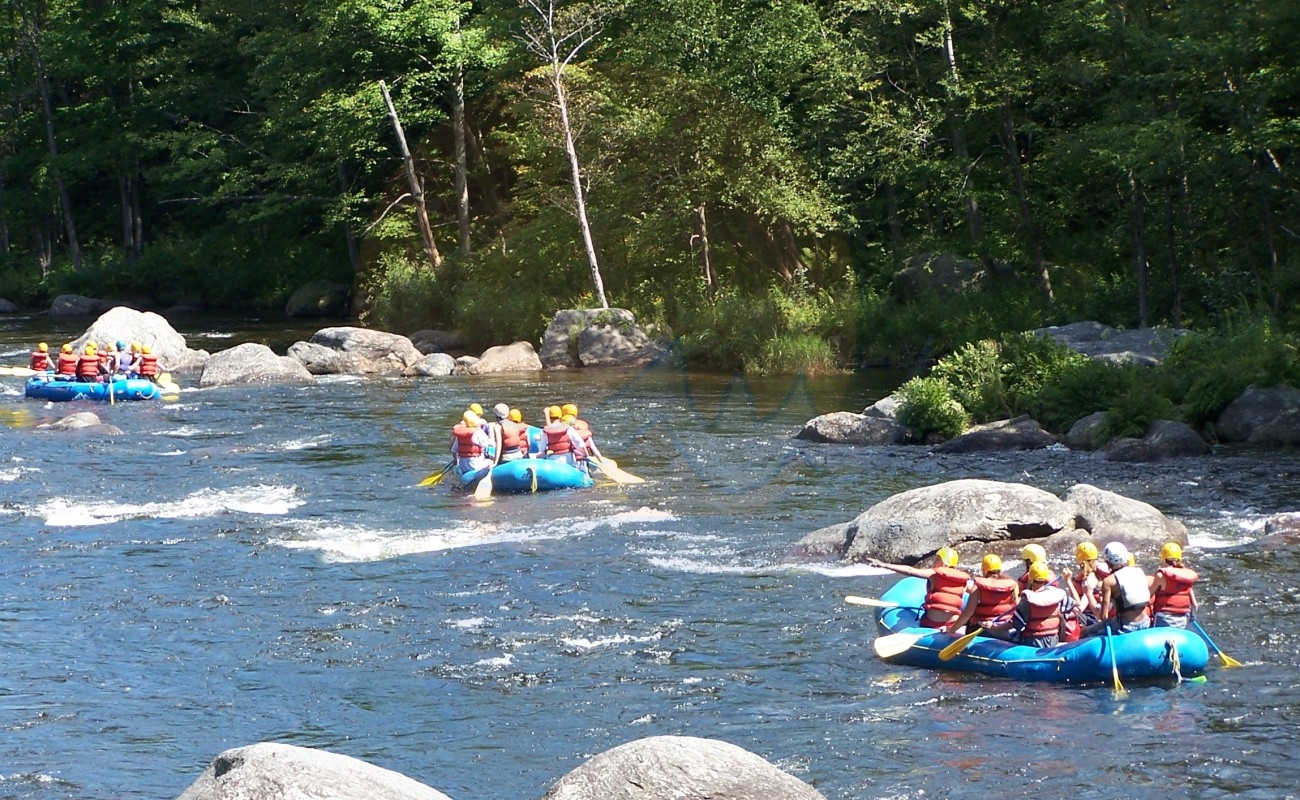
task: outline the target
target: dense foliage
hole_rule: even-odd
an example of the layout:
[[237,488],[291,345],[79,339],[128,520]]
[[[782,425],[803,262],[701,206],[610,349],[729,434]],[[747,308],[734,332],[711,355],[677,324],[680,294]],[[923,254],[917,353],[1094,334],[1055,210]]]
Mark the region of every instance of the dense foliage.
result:
[[[1291,161],[1300,137],[1300,5],[1290,0],[1152,2],[912,0],[792,0],[788,2],[553,0],[113,0],[12,0],[0,14],[0,51],[9,89],[0,100],[0,296],[35,305],[60,292],[239,308],[280,305],[295,286],[323,277],[354,285],[365,321],[405,332],[428,325],[459,328],[473,344],[537,336],[551,311],[595,302],[563,132],[572,130],[593,245],[610,301],[676,335],[696,363],[758,371],[835,368],[856,357],[876,362],[935,357],[1008,330],[1084,318],[1130,327],[1158,323],[1195,327],[1247,308],[1283,332],[1300,327],[1300,202]],[[956,252],[1012,275],[990,294],[900,302],[891,293],[891,276],[912,254]],[[1016,357],[1019,374],[995,373],[985,344],[949,367],[989,378],[966,402],[977,417],[1016,408],[1032,384],[1069,406],[1071,372],[1094,367]],[[545,21],[590,36],[561,77],[523,43]],[[1170,399],[1202,422],[1226,381],[1171,387]],[[389,87],[420,184],[410,183],[379,82]],[[417,198],[427,207],[429,241],[422,241]]]

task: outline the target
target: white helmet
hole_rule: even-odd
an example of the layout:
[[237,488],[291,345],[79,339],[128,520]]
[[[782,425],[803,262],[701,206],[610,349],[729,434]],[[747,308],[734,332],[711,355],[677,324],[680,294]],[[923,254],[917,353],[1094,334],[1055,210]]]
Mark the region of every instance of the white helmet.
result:
[[1128,565],[1130,558],[1130,554],[1125,545],[1119,542],[1111,542],[1105,546],[1102,554],[1106,563],[1113,568],[1120,568]]

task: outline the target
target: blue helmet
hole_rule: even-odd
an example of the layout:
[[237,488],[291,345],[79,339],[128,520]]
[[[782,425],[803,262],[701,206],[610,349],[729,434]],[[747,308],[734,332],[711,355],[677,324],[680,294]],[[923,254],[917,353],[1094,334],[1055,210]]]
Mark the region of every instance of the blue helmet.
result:
[[116,349],[120,351],[125,351],[127,346],[124,341],[118,340],[115,345]]

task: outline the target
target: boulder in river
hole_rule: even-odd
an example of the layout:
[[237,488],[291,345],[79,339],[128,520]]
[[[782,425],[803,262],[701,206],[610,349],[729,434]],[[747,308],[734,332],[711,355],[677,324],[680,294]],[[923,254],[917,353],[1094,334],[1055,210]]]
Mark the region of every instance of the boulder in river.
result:
[[177,332],[165,318],[153,312],[142,312],[123,306],[117,306],[103,313],[73,344],[75,353],[80,351],[88,341],[94,341],[100,348],[115,342],[137,343],[150,347],[153,355],[157,356],[163,369],[174,371],[198,370],[210,356],[206,351],[190,349],[183,335]]
[[440,377],[453,375],[457,365],[456,359],[445,353],[435,352],[427,355],[419,361],[405,369],[402,373],[403,377]]
[[435,353],[447,353],[464,349],[465,343],[459,333],[433,329],[423,329],[413,333],[408,337],[412,343],[422,354],[427,355]]
[[634,315],[626,309],[612,308],[608,309],[566,309],[557,311],[543,335],[539,356],[542,365],[546,368],[637,366],[661,360],[669,354],[669,344],[662,340],[653,340],[636,321]]
[[113,303],[100,299],[96,299],[74,294],[59,295],[52,301],[48,312],[50,316],[59,317],[93,316],[102,313],[111,307]]
[[547,792],[541,800],[824,800],[824,796],[812,787],[747,750],[720,740],[683,736],[656,736],[630,742],[599,754],[561,778]]
[[1163,361],[1172,345],[1187,332],[1181,329],[1157,328],[1118,329],[1091,321],[1082,321],[1065,325],[1036,329],[1033,333],[1041,337],[1050,338],[1070,349],[1094,359],[1119,364],[1135,364],[1143,366],[1155,366]]
[[348,286],[338,283],[325,280],[315,280],[303,285],[292,294],[286,303],[285,314],[290,317],[300,318],[313,317],[347,317],[349,306],[350,290]]
[[1124,437],[1113,440],[1104,447],[1103,456],[1106,460],[1121,462],[1150,462],[1173,458],[1205,455],[1210,452],[1210,446],[1198,433],[1185,423],[1168,420],[1155,420],[1141,439]]
[[881,445],[902,444],[906,435],[906,428],[894,420],[847,412],[833,412],[808,420],[794,438],[823,443],[866,445]]
[[292,358],[276,355],[270,348],[258,343],[245,343],[213,355],[205,364],[198,384],[200,388],[234,385],[292,383],[313,383],[315,378],[300,362]]
[[531,343],[524,341],[518,341],[508,345],[501,345],[488,348],[474,363],[457,367],[456,375],[481,375],[508,372],[542,370],[542,364]]
[[0,314],[14,314],[19,312],[20,308],[14,303],[8,299],[0,298]]
[[935,453],[957,453],[961,454],[1042,449],[1056,444],[1056,438],[1045,430],[1034,420],[1025,415],[1011,419],[996,421],[974,426],[955,438],[940,443],[933,448]]
[[37,426],[37,430],[60,432],[67,431],[76,431],[81,433],[111,435],[120,435],[124,433],[119,427],[104,423],[94,412],[76,412],[52,423],[45,423]]
[[[291,348],[289,356],[300,359],[315,374],[339,373],[356,374],[378,374],[397,375],[410,366],[424,358],[407,337],[392,333],[356,327],[343,326],[321,329],[314,334],[306,344],[314,347]],[[316,347],[335,351],[339,357],[330,358]]]
[[1096,439],[1105,421],[1105,412],[1097,411],[1078,420],[1070,428],[1064,438],[1064,442],[1069,449],[1076,450],[1090,451],[1096,449]]
[[177,800],[304,800],[308,797],[335,800],[452,800],[447,795],[401,774],[349,756],[284,744],[266,742],[223,751],[180,796]]
[[1094,540],[1103,543],[1115,540],[1123,542],[1135,553],[1157,553],[1164,543],[1171,541],[1187,545],[1187,529],[1183,523],[1167,517],[1150,504],[1087,484],[1075,484],[1062,497],[1075,519],[1075,527],[1089,529]]
[[1232,401],[1220,414],[1215,424],[1215,431],[1220,440],[1273,445],[1300,445],[1300,388],[1288,385],[1264,388],[1251,385],[1242,395]]

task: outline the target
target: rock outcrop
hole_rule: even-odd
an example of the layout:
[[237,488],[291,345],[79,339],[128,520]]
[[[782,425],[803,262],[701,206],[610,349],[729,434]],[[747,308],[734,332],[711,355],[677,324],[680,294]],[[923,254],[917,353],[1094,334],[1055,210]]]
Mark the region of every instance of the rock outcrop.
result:
[[1103,450],[1103,456],[1106,460],[1121,462],[1150,462],[1173,458],[1205,455],[1210,452],[1210,446],[1195,430],[1181,422],[1166,420],[1156,420],[1149,427],[1143,438],[1118,438],[1106,444]]
[[824,796],[810,786],[743,748],[719,740],[682,736],[655,736],[631,742],[599,754],[558,780],[543,796],[543,800],[740,800],[824,800]]
[[407,337],[398,334],[355,327],[344,326],[320,329],[306,342],[295,343],[290,349],[288,355],[301,363],[314,374],[398,375],[424,358]]
[[299,362],[292,358],[277,355],[265,345],[254,343],[245,343],[213,355],[205,364],[198,383],[200,389],[222,386],[256,384],[305,383],[315,382],[312,374]]
[[794,438],[823,443],[866,445],[881,445],[900,444],[905,440],[906,431],[903,425],[893,420],[847,412],[833,412],[809,420]]
[[302,286],[291,295],[286,304],[285,313],[288,317],[303,318],[313,318],[317,317],[336,318],[347,317],[349,308],[350,290],[348,286],[339,283],[323,280],[314,280]]
[[1098,444],[1097,437],[1105,421],[1105,412],[1097,411],[1078,420],[1071,426],[1064,438],[1065,445],[1072,450],[1094,451]]
[[412,334],[408,337],[412,343],[422,354],[447,353],[464,349],[465,343],[461,336],[454,332],[430,329],[423,329]]
[[124,433],[119,427],[104,423],[94,412],[76,412],[51,423],[45,423],[35,426],[37,430],[56,432],[74,431],[85,434],[120,435]]
[[104,300],[91,298],[73,294],[59,295],[52,301],[48,312],[50,316],[59,317],[93,316],[102,313],[112,307],[112,303]]
[[1251,386],[1241,395],[1232,401],[1220,414],[1215,424],[1215,432],[1221,441],[1240,442],[1273,445],[1300,445],[1300,388],[1286,385],[1267,388]]
[[542,363],[530,342],[518,341],[508,345],[494,346],[483,352],[476,362],[457,366],[456,375],[480,375],[509,372],[542,370]]
[[457,365],[456,360],[446,353],[434,352],[407,368],[402,373],[403,377],[439,377],[453,375]]
[[1187,529],[1183,523],[1167,517],[1150,504],[1087,484],[1077,484],[1068,490],[1062,498],[1069,508],[1074,518],[1074,527],[1089,530],[1094,540],[1105,543],[1114,540],[1122,541],[1135,553],[1157,553],[1164,543],[1171,541],[1187,545]]
[[223,751],[180,796],[177,800],[304,800],[311,798],[334,800],[452,800],[447,795],[403,775],[348,756],[312,749],[277,743],[262,743]]
[[1129,363],[1147,366],[1152,366],[1162,362],[1173,344],[1186,333],[1183,329],[1147,328],[1129,330],[1112,328],[1096,322],[1084,321],[1061,326],[1053,326],[1032,331],[1038,336],[1050,338],[1070,349],[1095,359],[1121,364]]
[[928,294],[959,294],[978,289],[988,277],[988,271],[976,261],[956,255],[943,253],[923,253],[909,259],[903,267],[892,276],[892,291],[898,299],[907,302]]
[[1045,430],[1034,420],[1026,416],[997,421],[974,426],[958,436],[934,446],[934,452],[939,453],[961,454],[1042,449],[1056,444],[1056,438]]
[[556,313],[543,335],[539,358],[545,368],[636,366],[654,362],[667,356],[670,349],[666,341],[652,339],[636,322],[634,315],[626,309],[564,309]]
[[[190,349],[184,337],[174,329],[165,318],[152,312],[142,312],[123,306],[117,306],[103,313],[73,344],[75,353],[80,351],[88,341],[94,341],[99,348],[118,341],[149,346],[153,355],[157,356],[163,369],[173,371],[187,371],[200,369],[209,357],[207,351]],[[52,342],[51,351],[56,349]]]

